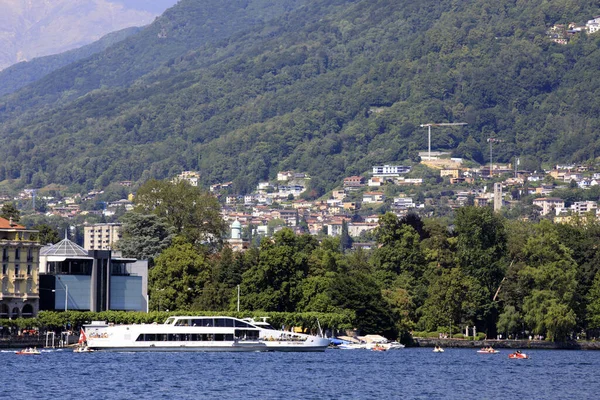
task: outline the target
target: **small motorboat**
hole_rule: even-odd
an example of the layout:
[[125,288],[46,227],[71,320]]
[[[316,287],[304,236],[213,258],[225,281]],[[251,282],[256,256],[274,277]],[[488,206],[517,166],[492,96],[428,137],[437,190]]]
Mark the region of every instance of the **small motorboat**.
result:
[[377,344],[374,346],[373,346],[371,350],[374,351],[381,351],[381,352],[389,350],[387,348],[381,345]]
[[87,344],[87,337],[82,327],[80,330],[80,336],[77,344],[73,351],[75,353],[89,353],[94,351],[94,350],[88,347]]
[[27,348],[15,352],[15,354],[20,355],[41,355],[41,352],[35,348]]
[[87,346],[76,346],[73,350],[74,353],[88,353],[93,352],[95,351]]
[[517,351],[514,353],[509,354],[508,358],[511,359],[528,359],[529,357],[528,355],[519,351]]
[[482,349],[477,351],[477,353],[484,354],[495,354],[499,353],[499,351],[494,349],[490,347],[488,348],[482,348]]
[[438,346],[436,346],[433,350],[434,353],[443,353],[444,351],[444,349]]

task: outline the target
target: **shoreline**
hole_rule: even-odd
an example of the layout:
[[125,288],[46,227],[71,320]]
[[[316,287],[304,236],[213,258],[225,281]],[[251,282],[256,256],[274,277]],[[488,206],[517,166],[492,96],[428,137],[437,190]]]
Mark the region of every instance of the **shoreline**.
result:
[[457,339],[447,338],[449,339],[425,338],[413,338],[412,343],[406,347],[432,347],[439,346],[447,348],[478,348],[489,347],[509,349],[534,349],[557,350],[600,350],[600,341],[579,341],[553,342],[541,340],[479,340]]

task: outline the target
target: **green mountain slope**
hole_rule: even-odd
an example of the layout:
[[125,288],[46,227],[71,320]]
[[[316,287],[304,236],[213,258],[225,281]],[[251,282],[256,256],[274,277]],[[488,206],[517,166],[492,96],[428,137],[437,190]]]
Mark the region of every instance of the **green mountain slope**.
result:
[[0,96],[12,93],[21,88],[39,80],[50,73],[63,67],[102,51],[134,34],[138,33],[142,29],[138,27],[128,28],[106,35],[99,40],[83,47],[58,54],[49,56],[36,58],[28,62],[22,62],[0,71]]
[[[594,156],[600,142],[597,129],[600,101],[594,91],[599,85],[600,37],[580,34],[567,45],[554,44],[545,37],[546,29],[556,23],[583,22],[600,13],[595,2],[549,1],[542,2],[488,1],[347,1],[317,0],[268,22],[208,44],[163,64],[129,86],[102,88],[79,97],[79,89],[89,86],[69,77],[77,71],[59,70],[46,84],[54,83],[53,98],[74,99],[54,107],[36,108],[46,89],[35,85],[0,103],[5,122],[1,125],[0,178],[20,178],[35,187],[51,182],[101,187],[114,180],[163,178],[183,169],[200,169],[204,183],[233,179],[239,192],[249,191],[257,181],[271,177],[280,169],[296,169],[310,173],[315,196],[339,183],[342,177],[367,170],[374,164],[406,161],[426,146],[426,132],[417,125],[430,122],[465,121],[470,125],[459,129],[438,129],[433,136],[433,147],[453,150],[453,154],[483,162],[489,136],[505,140],[494,152],[501,162],[520,155],[534,164],[544,161],[585,160]],[[118,84],[121,75],[110,76],[103,62],[111,52],[104,52],[88,75]],[[169,20],[173,26],[185,26],[187,12]],[[144,59],[151,50],[134,54]],[[57,81],[66,81],[64,92]]]
[[303,4],[307,0],[231,0],[226,2],[215,0],[181,0],[177,5],[167,10],[151,24],[138,34],[86,59],[73,63],[16,93],[6,99],[5,108],[0,108],[0,121],[12,118],[16,115],[23,119],[29,110],[36,115],[40,108],[62,104],[77,98],[89,92],[100,88],[128,86],[140,77],[165,63],[182,56],[188,51],[208,43],[224,39],[236,32],[243,30],[279,15]]

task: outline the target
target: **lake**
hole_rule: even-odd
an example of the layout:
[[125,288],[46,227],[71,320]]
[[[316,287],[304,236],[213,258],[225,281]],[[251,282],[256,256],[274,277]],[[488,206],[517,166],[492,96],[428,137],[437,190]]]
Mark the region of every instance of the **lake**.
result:
[[446,353],[433,353],[431,348],[408,348],[399,351],[377,352],[362,350],[328,350],[323,353],[116,353],[102,352],[77,354],[67,350],[44,350],[41,356],[18,356],[7,350],[0,351],[0,374],[3,378],[0,393],[1,399],[203,399],[240,399],[254,397],[258,399],[389,399],[597,399],[600,395],[600,379],[594,378],[600,367],[600,351],[528,350],[530,360],[508,360],[509,350],[503,350],[498,354],[478,354],[475,349],[446,349]]

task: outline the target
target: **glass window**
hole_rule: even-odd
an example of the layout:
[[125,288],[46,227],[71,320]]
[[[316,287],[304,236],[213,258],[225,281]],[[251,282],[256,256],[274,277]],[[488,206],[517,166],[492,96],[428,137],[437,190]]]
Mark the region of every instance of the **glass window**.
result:
[[225,327],[225,319],[221,318],[217,318],[215,319],[214,320],[214,326],[217,327]]
[[20,268],[19,264],[15,264],[15,276],[18,276],[20,272]]
[[15,260],[20,260],[20,248],[17,247],[15,250]]
[[7,264],[3,264],[2,267],[2,274],[5,275],[7,274],[8,266]]
[[32,275],[32,267],[31,265],[27,265],[27,275],[30,276]]
[[235,327],[241,327],[245,328],[250,326],[246,323],[242,321],[236,320],[235,321]]

